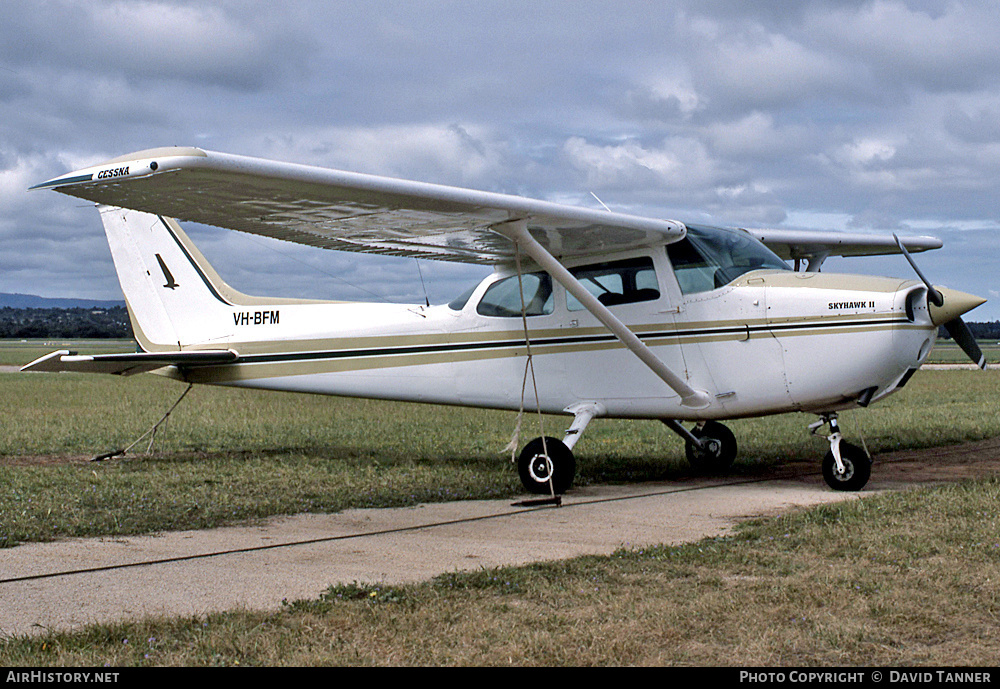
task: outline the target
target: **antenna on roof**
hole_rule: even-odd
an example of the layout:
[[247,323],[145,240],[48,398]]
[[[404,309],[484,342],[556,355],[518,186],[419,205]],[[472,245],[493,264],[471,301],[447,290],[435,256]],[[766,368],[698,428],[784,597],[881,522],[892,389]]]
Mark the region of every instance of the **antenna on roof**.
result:
[[425,299],[425,303],[427,307],[430,307],[429,299],[426,288],[424,282],[420,265],[419,261],[415,255],[414,258],[416,264],[418,275],[420,279],[421,286],[423,290]]
[[607,212],[612,212],[610,208],[592,191],[590,193]]

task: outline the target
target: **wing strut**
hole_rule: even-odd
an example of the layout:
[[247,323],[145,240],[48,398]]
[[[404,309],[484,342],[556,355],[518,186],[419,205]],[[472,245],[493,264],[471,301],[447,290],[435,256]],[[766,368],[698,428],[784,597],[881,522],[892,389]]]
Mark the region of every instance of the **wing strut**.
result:
[[561,263],[530,235],[527,229],[527,220],[522,219],[493,226],[494,230],[518,244],[540,267],[546,271],[580,302],[632,352],[672,389],[679,395],[684,406],[695,409],[703,409],[709,405],[710,399],[707,391],[695,389],[670,369],[623,323],[579,282]]

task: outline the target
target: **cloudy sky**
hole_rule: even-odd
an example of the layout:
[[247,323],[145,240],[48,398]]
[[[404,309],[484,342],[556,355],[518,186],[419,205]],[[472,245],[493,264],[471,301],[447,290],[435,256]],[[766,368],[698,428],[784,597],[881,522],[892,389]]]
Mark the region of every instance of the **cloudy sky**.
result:
[[[1000,319],[1000,15],[991,1],[935,2],[916,0],[773,2],[722,0],[634,2],[449,2],[203,2],[66,0],[4,3],[0,47],[0,291],[95,298],[121,298],[97,212],[83,202],[48,191],[26,192],[30,185],[128,152],[162,145],[180,145],[523,195],[598,208],[594,194],[615,211],[682,220],[757,227],[812,228],[939,236],[946,247],[917,258],[935,282],[990,298],[968,320]],[[339,254],[194,226],[189,233],[231,285],[252,293],[365,300],[422,301],[421,274],[432,302],[446,300],[485,273],[476,267]],[[899,256],[882,259],[830,259],[823,270],[911,276]]]

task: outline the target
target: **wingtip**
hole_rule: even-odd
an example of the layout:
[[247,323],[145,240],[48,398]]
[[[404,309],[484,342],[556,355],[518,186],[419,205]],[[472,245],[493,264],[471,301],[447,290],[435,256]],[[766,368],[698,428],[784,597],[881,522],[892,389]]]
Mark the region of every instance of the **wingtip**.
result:
[[164,168],[165,164],[179,159],[206,158],[209,154],[200,148],[175,146],[148,149],[117,157],[92,166],[68,173],[53,179],[31,186],[28,190],[51,189],[58,190],[64,187],[94,182],[116,182],[123,178],[133,178],[144,177]]
[[57,189],[64,186],[68,186],[93,180],[93,174],[88,172],[83,174],[78,173],[70,173],[29,187],[28,191],[43,189]]

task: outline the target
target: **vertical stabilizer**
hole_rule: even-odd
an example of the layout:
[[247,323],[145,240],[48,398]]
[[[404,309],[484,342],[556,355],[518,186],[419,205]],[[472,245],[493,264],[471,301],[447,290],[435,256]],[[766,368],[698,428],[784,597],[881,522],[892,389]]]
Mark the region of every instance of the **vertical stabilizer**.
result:
[[233,305],[250,299],[224,283],[174,220],[147,213],[108,206],[99,206],[119,280],[127,303],[134,333],[141,347],[147,351],[175,351],[189,347],[222,346],[228,342],[233,332]]

